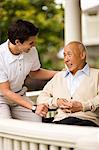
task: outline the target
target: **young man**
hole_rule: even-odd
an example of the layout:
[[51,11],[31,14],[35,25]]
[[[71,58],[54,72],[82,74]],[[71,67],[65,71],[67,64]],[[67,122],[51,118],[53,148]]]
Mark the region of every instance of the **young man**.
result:
[[[22,86],[23,86],[24,82],[25,79],[28,74],[32,77],[38,79],[49,79],[55,75],[56,71],[51,71],[40,68],[40,64],[37,51],[35,47],[36,36],[38,32],[38,28],[28,21],[19,20],[13,23],[12,23],[8,30],[8,40],[4,43],[0,45],[0,118],[13,118],[23,120],[36,121],[40,121],[43,119],[40,117],[44,116],[48,109],[46,105],[42,104],[41,104],[36,107],[33,104],[30,99],[25,96],[25,91]],[[32,112],[36,111],[35,112],[35,113]]]
[[65,46],[64,51],[64,62],[67,66],[67,70],[66,71],[62,71],[56,74],[47,84],[44,88],[43,91],[38,98],[38,104],[44,104],[44,103],[49,105],[49,107],[53,107],[53,106],[58,108],[58,112],[55,117],[53,122],[59,124],[77,125],[86,126],[99,126],[99,69],[90,68],[86,61],[86,50],[85,46],[81,43],[76,41],[71,42]]

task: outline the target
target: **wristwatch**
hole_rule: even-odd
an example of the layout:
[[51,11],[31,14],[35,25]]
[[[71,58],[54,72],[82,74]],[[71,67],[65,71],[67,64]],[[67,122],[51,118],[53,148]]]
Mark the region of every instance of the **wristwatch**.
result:
[[32,112],[35,113],[36,109],[36,107],[38,106],[34,105],[32,107]]

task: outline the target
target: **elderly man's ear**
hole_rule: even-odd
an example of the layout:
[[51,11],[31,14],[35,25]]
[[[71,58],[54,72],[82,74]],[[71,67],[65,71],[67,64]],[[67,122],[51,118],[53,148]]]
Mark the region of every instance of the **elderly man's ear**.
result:
[[84,50],[81,54],[81,59],[83,59],[81,60],[86,59],[86,52]]

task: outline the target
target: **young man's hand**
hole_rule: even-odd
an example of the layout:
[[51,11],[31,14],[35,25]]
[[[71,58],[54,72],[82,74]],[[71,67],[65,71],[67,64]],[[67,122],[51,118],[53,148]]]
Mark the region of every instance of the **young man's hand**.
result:
[[41,117],[45,117],[48,111],[48,105],[44,104],[41,104],[37,105],[37,107],[35,113],[41,116]]

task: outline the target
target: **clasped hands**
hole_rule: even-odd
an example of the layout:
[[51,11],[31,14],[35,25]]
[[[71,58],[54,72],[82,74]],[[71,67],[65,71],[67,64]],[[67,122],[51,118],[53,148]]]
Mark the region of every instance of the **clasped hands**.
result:
[[[71,113],[78,112],[83,110],[83,108],[82,104],[78,101],[74,100],[76,101],[73,100],[72,102],[71,100],[69,101],[63,98],[58,98],[57,100],[57,104],[58,108],[62,109],[64,111],[62,112]],[[34,112],[42,117],[45,117],[48,111],[48,104],[39,104],[38,106],[37,104],[36,112]]]
[[58,98],[57,101],[58,108],[59,108],[63,110],[63,112],[70,113],[78,112],[83,110],[83,108],[82,104],[78,101],[73,101],[75,100],[71,101],[72,100],[69,101],[63,98]]

